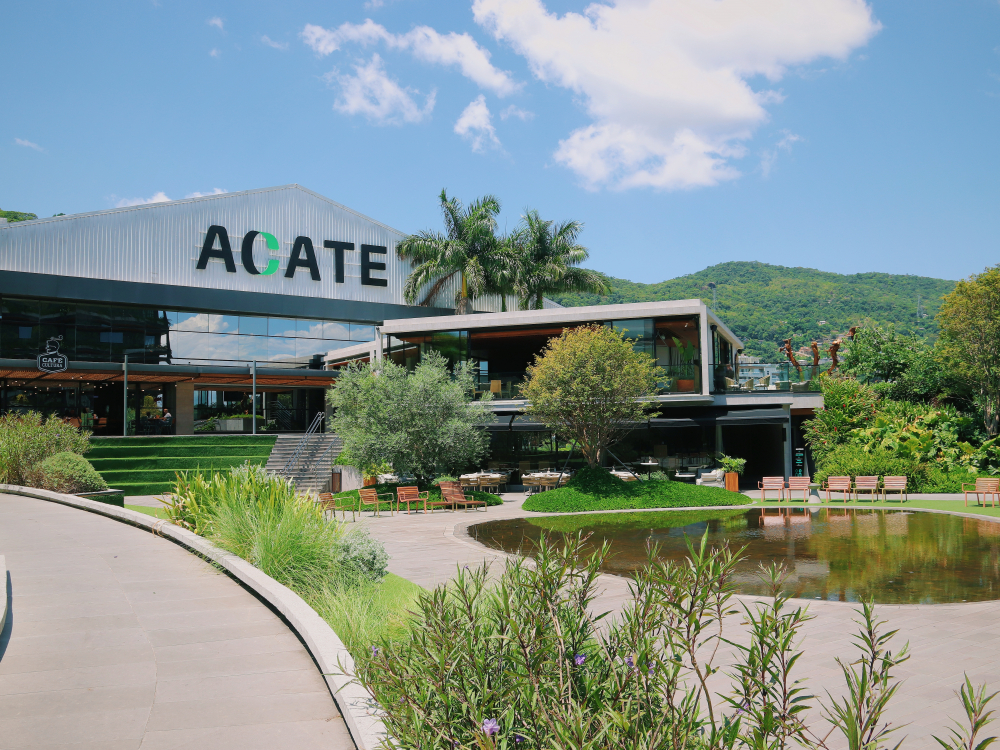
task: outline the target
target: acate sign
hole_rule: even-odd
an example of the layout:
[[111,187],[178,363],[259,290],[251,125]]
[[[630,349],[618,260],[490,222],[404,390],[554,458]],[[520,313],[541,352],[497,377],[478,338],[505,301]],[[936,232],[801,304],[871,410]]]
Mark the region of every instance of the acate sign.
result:
[[[270,257],[280,249],[276,237],[270,233],[253,230],[244,235],[240,252],[243,268],[252,275],[273,275],[279,270],[280,258]],[[232,273],[237,272],[228,232],[224,226],[212,225],[208,230],[196,268],[204,271],[210,259],[218,259],[224,262],[227,272]],[[321,278],[312,241],[309,237],[299,236],[294,241],[292,251],[284,274],[284,278],[293,278],[297,269],[301,268],[309,271],[312,280],[320,282]],[[372,259],[371,255],[386,255],[387,247],[361,244],[361,284],[370,286],[387,287],[387,279],[371,277],[371,271],[386,271],[386,263]],[[356,250],[354,243],[325,240],[322,247],[334,250],[336,283],[344,283],[344,252]],[[255,240],[258,236],[264,239],[269,253],[265,267],[261,271],[254,258],[253,249]]]
[[64,338],[60,335],[59,337],[49,338],[46,343],[45,352],[37,356],[37,368],[42,371],[50,373],[59,373],[68,370],[68,357],[59,352],[60,341]]

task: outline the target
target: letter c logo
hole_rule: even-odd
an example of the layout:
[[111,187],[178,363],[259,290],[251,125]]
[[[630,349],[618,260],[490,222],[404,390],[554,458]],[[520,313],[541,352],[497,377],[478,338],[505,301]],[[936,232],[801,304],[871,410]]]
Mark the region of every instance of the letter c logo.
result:
[[270,233],[252,230],[244,236],[241,248],[241,252],[242,262],[248,273],[255,275],[271,275],[277,272],[279,265],[279,260],[276,258],[269,258],[267,266],[263,271],[259,271],[254,263],[253,256],[253,247],[254,241],[258,234],[264,238],[269,251],[279,251],[279,244],[276,238]]

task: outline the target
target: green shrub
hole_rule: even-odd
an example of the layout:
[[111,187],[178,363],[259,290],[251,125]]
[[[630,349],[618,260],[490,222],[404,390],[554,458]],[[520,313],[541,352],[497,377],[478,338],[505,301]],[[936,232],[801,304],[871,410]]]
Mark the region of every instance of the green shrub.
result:
[[70,452],[82,455],[90,449],[89,432],[83,432],[53,415],[46,419],[38,412],[28,412],[23,414],[8,413],[0,417],[0,483],[33,486],[40,486],[39,466],[48,457],[58,453]]
[[585,467],[577,472],[564,487],[539,493],[528,498],[522,506],[525,510],[539,512],[570,512],[629,509],[720,506],[747,504],[752,501],[742,494],[717,487],[698,486],[669,480],[650,479],[637,482],[625,482],[613,475],[607,469]]
[[855,430],[870,427],[874,421],[880,400],[879,396],[873,388],[852,378],[825,376],[821,378],[824,400],[824,408],[816,412],[814,417],[803,424],[804,437],[816,461],[821,464],[827,454],[840,445],[850,442]]
[[62,452],[51,456],[40,463],[36,472],[39,478],[38,486],[44,489],[62,493],[73,494],[81,492],[94,492],[108,489],[108,485],[87,460],[81,455],[71,452]]
[[928,472],[927,466],[912,458],[902,456],[890,450],[878,448],[867,451],[859,445],[848,444],[837,447],[827,455],[820,464],[814,480],[821,483],[831,476],[909,476],[909,486],[912,492],[922,487]]

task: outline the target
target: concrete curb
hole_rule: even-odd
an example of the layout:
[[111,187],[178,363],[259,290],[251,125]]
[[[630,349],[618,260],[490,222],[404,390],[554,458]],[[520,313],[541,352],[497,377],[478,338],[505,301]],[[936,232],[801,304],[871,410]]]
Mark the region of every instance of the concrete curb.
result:
[[7,613],[7,601],[8,597],[7,584],[7,574],[5,564],[5,557],[0,554],[0,582],[2,582],[2,590],[0,590],[0,599],[3,599],[0,603],[0,635],[4,631]]
[[[61,504],[101,515],[142,528],[176,543],[219,565],[268,603],[282,615],[305,644],[318,665],[341,712],[358,750],[373,750],[383,745],[386,738],[385,726],[376,714],[377,705],[372,695],[348,675],[354,671],[354,660],[334,630],[297,594],[242,559],[219,548],[206,539],[178,526],[142,513],[51,491],[0,484],[0,493],[14,494]],[[6,584],[4,558],[0,556],[0,567]],[[4,616],[6,612],[6,594],[3,599]],[[0,617],[0,630],[4,621]]]

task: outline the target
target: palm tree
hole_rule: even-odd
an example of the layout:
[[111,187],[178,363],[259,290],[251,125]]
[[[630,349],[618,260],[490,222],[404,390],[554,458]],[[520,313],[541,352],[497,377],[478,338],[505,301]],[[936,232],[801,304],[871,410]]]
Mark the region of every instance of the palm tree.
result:
[[522,224],[511,239],[511,243],[518,249],[516,254],[518,262],[513,286],[522,310],[543,308],[543,295],[566,292],[585,292],[606,295],[610,290],[602,275],[592,270],[574,267],[589,257],[588,249],[575,243],[583,227],[582,222],[570,221],[557,224],[542,220],[536,210],[528,209],[522,219]]
[[500,210],[500,202],[496,197],[489,195],[482,197],[465,208],[457,198],[449,198],[443,189],[439,197],[445,225],[445,233],[426,230],[407,237],[397,245],[397,254],[401,259],[410,260],[414,266],[404,285],[404,297],[408,304],[414,304],[423,288],[430,285],[419,305],[430,306],[447,283],[457,275],[461,276],[461,286],[455,297],[456,314],[470,313],[472,301],[484,295],[508,293],[513,284],[514,255],[496,235],[496,217]]

